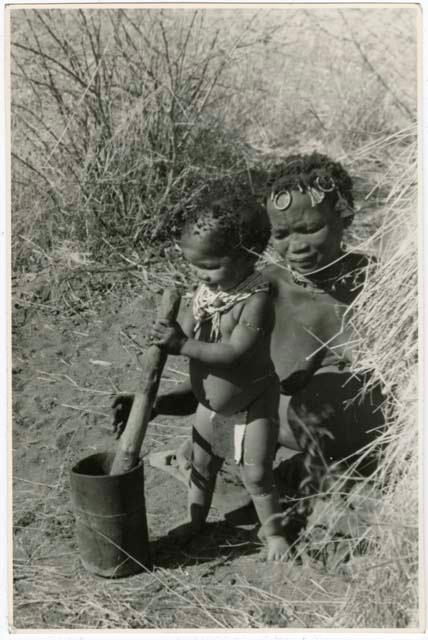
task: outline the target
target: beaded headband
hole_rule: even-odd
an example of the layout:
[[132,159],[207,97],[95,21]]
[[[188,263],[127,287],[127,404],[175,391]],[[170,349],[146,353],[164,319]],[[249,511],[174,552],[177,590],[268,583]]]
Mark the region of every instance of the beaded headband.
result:
[[[332,177],[322,178],[319,176],[315,179],[314,186],[309,186],[304,190],[299,183],[297,187],[301,193],[308,193],[311,200],[311,206],[314,207],[321,203],[324,199],[326,194],[331,192],[336,191],[338,198],[334,209],[339,213],[342,218],[346,218],[354,215],[354,211],[347,201],[342,195],[336,185]],[[277,210],[282,212],[288,209],[292,202],[292,195],[290,189],[281,189],[277,192],[271,192],[270,199]]]

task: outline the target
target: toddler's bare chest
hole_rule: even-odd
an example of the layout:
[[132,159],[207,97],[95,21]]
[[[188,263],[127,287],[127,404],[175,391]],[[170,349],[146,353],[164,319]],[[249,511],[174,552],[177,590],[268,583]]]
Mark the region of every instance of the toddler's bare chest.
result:
[[[195,336],[199,340],[207,342],[222,341],[228,340],[239,321],[243,308],[243,303],[238,303],[230,309],[219,314],[217,321],[216,323],[213,317],[209,318],[202,322],[199,330],[196,331]],[[214,324],[218,326],[220,330],[219,336],[213,336],[213,328]]]

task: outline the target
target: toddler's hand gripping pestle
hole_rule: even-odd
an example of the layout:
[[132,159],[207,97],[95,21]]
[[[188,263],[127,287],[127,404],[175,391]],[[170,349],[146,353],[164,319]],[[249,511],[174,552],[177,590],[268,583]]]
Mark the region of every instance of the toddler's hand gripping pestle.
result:
[[[149,421],[152,409],[157,393],[161,376],[167,356],[164,350],[152,344],[148,349],[145,355],[142,382],[141,387],[135,395],[129,417],[125,428],[120,438],[118,448],[110,470],[110,475],[121,474],[131,470],[138,462],[140,451]],[[166,289],[163,295],[158,313],[158,319],[165,319],[170,322],[176,320],[180,303],[180,295],[176,289]]]

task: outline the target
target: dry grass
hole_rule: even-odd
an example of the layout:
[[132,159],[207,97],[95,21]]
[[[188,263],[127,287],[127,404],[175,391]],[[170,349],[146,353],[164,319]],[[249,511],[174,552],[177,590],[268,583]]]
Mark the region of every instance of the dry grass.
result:
[[[364,457],[375,449],[380,458],[379,466],[370,478],[355,485],[340,504],[334,497],[346,490],[348,475],[341,476],[330,489],[333,499],[326,502],[320,518],[330,523],[324,543],[352,504],[353,517],[359,519],[354,541],[343,553],[351,555],[348,568],[352,582],[349,596],[331,620],[332,626],[369,627],[419,627],[419,567],[420,433],[418,414],[419,401],[418,336],[418,247],[416,230],[418,226],[417,144],[414,132],[405,146],[395,148],[395,161],[383,179],[390,189],[382,209],[382,223],[376,233],[363,244],[367,248],[381,246],[380,262],[373,266],[367,285],[353,305],[351,320],[356,338],[354,369],[356,373],[368,370],[375,372],[371,384],[380,381],[387,396],[383,409],[387,422],[387,430],[368,448],[360,454]],[[364,541],[364,556],[357,556],[359,544]],[[384,152],[380,143],[379,152]]]
[[[381,263],[375,268],[368,285],[355,303],[353,325],[358,339],[356,369],[372,369],[388,394],[389,400],[385,410],[388,420],[388,429],[376,444],[381,453],[381,462],[375,478],[375,490],[379,493],[374,510],[376,516],[365,534],[369,542],[367,562],[358,562],[354,575],[355,590],[352,601],[340,615],[340,619],[351,621],[357,626],[418,626],[419,550],[420,453],[418,339],[418,204],[417,142],[415,141],[397,153],[395,162],[386,178],[391,187],[385,203],[383,224],[379,232],[384,241]],[[370,610],[361,605],[367,600],[370,593],[372,597]]]
[[[312,146],[340,157],[406,127],[415,115],[415,10],[289,10],[147,11],[76,11],[46,10],[14,11],[12,17],[13,256],[15,270],[35,271],[46,266],[45,258],[72,237],[93,260],[109,261],[106,240],[118,252],[137,251],[140,257],[154,238],[164,246],[180,222],[175,209],[201,180],[246,168],[254,162],[254,150],[286,153],[293,147]],[[332,38],[333,47],[324,47],[326,36]]]

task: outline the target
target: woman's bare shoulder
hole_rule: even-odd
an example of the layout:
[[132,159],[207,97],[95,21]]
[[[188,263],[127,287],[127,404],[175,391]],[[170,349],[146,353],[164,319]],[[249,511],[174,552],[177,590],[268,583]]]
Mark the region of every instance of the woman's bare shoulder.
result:
[[274,284],[280,282],[289,282],[289,272],[287,268],[283,265],[273,264],[269,264],[261,270],[262,275],[270,282]]

